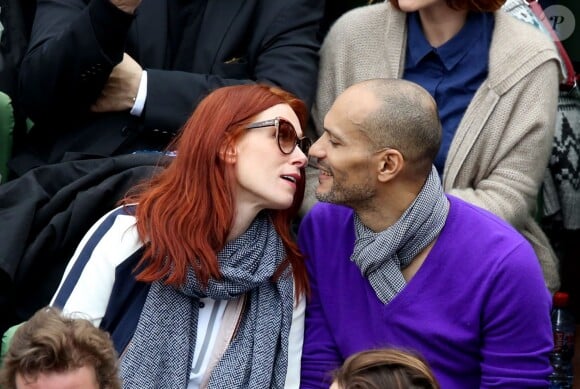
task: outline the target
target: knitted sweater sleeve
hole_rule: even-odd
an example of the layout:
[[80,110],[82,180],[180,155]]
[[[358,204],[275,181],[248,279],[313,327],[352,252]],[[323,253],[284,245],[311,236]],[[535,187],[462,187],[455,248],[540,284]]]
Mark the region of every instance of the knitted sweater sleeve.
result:
[[389,2],[376,2],[373,4],[357,7],[345,13],[335,22],[326,36],[321,48],[320,53],[317,93],[312,110],[312,115],[318,137],[322,135],[324,117],[337,97],[348,87],[360,81],[377,78],[399,78],[402,74],[402,61],[400,57],[404,57],[406,36],[406,13],[394,10]]
[[490,128],[481,135],[496,138],[478,140],[479,146],[477,151],[465,157],[474,160],[459,171],[457,182],[462,184],[446,190],[451,194],[490,211],[504,219],[518,229],[524,227],[535,204],[549,158],[555,129],[555,117],[557,109],[559,69],[556,60],[543,62],[503,95],[498,97],[498,102],[489,114],[485,127]]
[[323,125],[324,118],[338,94],[337,90],[341,89],[338,84],[342,71],[341,67],[342,61],[340,60],[343,42],[342,41],[345,35],[342,19],[339,19],[333,26],[328,33],[324,41],[320,50],[320,54],[318,80],[318,84],[315,101],[312,108],[312,116],[316,132],[316,136],[321,136],[324,128]]

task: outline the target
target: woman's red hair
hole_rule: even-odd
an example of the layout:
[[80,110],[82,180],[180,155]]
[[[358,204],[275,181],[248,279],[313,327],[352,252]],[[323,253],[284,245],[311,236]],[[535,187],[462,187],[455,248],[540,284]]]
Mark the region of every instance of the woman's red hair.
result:
[[[170,285],[179,286],[185,281],[188,267],[192,267],[203,286],[211,278],[220,279],[221,275],[216,254],[224,247],[234,219],[234,189],[236,181],[232,165],[224,162],[222,152],[245,133],[246,127],[254,116],[271,107],[281,103],[289,105],[297,115],[302,127],[306,126],[308,112],[304,103],[289,93],[275,87],[257,84],[221,87],[208,95],[198,106],[168,149],[177,151],[177,155],[165,170],[138,188],[136,192],[123,200],[123,204],[138,203],[136,210],[137,229],[142,240],[148,243],[139,267],[138,280],[149,282],[160,280]],[[290,264],[293,272],[297,296],[308,291],[307,277],[303,258],[291,234],[291,221],[297,214],[304,195],[304,173],[291,207],[286,210],[267,210],[274,225],[283,242],[287,256],[276,273],[276,279]]]

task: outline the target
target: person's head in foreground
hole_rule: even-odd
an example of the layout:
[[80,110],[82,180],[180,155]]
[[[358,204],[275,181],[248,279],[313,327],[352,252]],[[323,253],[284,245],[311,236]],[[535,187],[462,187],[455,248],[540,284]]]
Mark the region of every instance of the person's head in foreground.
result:
[[394,349],[377,349],[364,351],[354,354],[347,358],[341,367],[334,372],[334,379],[330,389],[439,389],[439,385],[426,361],[418,355],[410,352]]
[[54,308],[43,308],[18,328],[13,337],[3,362],[0,378],[1,388],[9,389],[121,389],[120,379],[119,381],[117,356],[109,335],[95,326],[88,320],[67,318]]

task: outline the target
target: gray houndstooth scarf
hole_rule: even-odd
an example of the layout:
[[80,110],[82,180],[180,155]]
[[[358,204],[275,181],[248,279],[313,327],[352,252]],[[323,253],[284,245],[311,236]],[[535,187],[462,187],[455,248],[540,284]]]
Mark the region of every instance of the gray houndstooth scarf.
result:
[[246,306],[235,337],[210,375],[208,388],[283,388],[286,376],[287,366],[288,340],[293,311],[293,279],[288,269],[276,283],[271,282],[271,277],[285,257],[285,251],[281,240],[267,216],[259,215],[246,232],[238,238],[228,243],[218,255],[218,262],[223,275],[223,280],[210,280],[207,290],[203,292],[193,270],[189,271],[185,285],[179,290],[159,282],[152,283],[134,335],[121,359],[121,374],[124,388],[142,389],[147,388],[182,389],[188,386],[196,337],[199,298],[207,296],[214,299],[233,299],[247,293]]
[[449,208],[449,202],[443,191],[436,169],[433,167],[431,172],[419,194],[413,202],[405,211],[395,224],[377,234],[364,225],[355,213],[355,226],[356,238],[354,251],[350,259],[356,263],[362,273],[369,281],[380,300],[386,304],[390,301],[405,287],[406,283],[401,271],[410,264],[414,257],[433,241],[443,228],[446,220]]

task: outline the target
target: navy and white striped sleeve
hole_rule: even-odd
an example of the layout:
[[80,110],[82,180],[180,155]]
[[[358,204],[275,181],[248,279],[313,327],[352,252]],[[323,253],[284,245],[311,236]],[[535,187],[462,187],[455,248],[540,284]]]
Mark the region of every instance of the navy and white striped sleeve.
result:
[[96,222],[82,239],[66,269],[63,278],[50,305],[61,308],[65,314],[75,317],[81,317],[91,320],[95,326],[99,325],[106,311],[115,279],[115,268],[128,258],[143,245],[139,239],[135,225],[135,218],[127,213],[122,207],[118,207],[105,215]]

